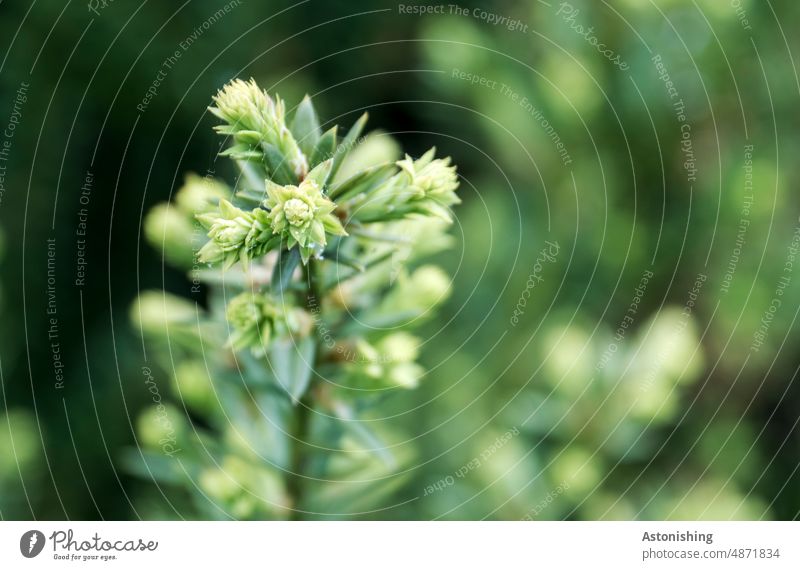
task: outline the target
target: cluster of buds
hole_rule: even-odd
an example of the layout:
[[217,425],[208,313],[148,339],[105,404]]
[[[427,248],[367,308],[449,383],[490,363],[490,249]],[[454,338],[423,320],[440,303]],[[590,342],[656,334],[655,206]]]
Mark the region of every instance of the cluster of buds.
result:
[[[194,257],[193,244],[198,223],[195,217],[199,214],[216,209],[220,200],[230,195],[230,189],[223,183],[212,178],[189,174],[175,196],[174,203],[161,203],[152,208],[145,218],[144,233],[149,242],[162,252],[165,259],[174,265],[187,268],[192,266]],[[192,235],[192,240],[186,237]]]
[[261,257],[281,241],[272,231],[268,212],[260,207],[249,211],[242,210],[226,200],[221,200],[217,212],[201,214],[197,216],[198,221],[208,230],[208,235],[211,240],[199,251],[198,258],[201,262],[212,263],[223,262],[224,267],[229,268],[237,262],[248,263],[250,259]]
[[320,257],[327,243],[326,234],[337,236],[347,235],[339,219],[334,213],[336,205],[322,193],[322,186],[333,162],[329,160],[315,168],[298,186],[281,186],[267,180],[267,198],[263,205],[268,209],[272,230],[284,240],[287,248],[299,247],[303,263],[307,263],[312,254]]
[[372,223],[405,218],[411,215],[430,216],[437,217],[449,223],[452,221],[450,207],[461,202],[455,191],[459,185],[455,166],[450,166],[450,158],[440,159],[434,158],[436,148],[432,148],[416,161],[406,154],[404,159],[396,162],[399,171],[387,179],[358,194],[349,204],[354,219],[364,223]]
[[331,161],[327,161],[316,168],[297,185],[279,185],[269,180],[265,182],[267,196],[257,208],[247,211],[238,208],[226,200],[222,200],[216,212],[200,214],[196,217],[206,229],[211,240],[199,252],[199,260],[208,263],[222,262],[226,268],[240,261],[247,264],[249,260],[264,256],[269,250],[281,248],[290,250],[297,246],[305,265],[312,255],[320,256],[327,245],[327,234],[339,236],[347,235],[340,220],[334,213],[337,206],[322,193],[320,180],[330,171]]
[[347,385],[362,390],[378,389],[388,387],[415,388],[425,373],[424,369],[415,362],[419,354],[420,339],[406,332],[396,332],[388,335],[373,344],[363,339],[356,339],[352,344],[352,348],[338,350],[344,363],[344,373]]
[[203,492],[215,500],[225,505],[236,519],[247,519],[260,518],[265,515],[274,515],[274,511],[285,511],[289,506],[289,501],[282,481],[274,472],[256,463],[247,461],[236,455],[228,455],[223,458],[219,465],[210,466],[199,473],[198,484]]
[[[313,126],[319,123],[308,99],[303,102],[293,125],[297,136],[312,156],[305,156],[285,120],[285,106],[278,96],[274,100],[253,82],[235,80],[224,87],[214,99],[216,106],[210,110],[226,122],[215,130],[233,138],[234,145],[223,153],[233,158],[256,163],[266,176],[263,188],[251,189],[246,197],[250,199],[263,193],[257,208],[246,211],[223,201],[217,213],[202,213],[198,218],[209,231],[210,243],[200,252],[199,261],[210,263],[222,262],[226,266],[260,257],[271,249],[298,247],[304,264],[313,256],[321,256],[328,241],[327,235],[346,236],[342,221],[361,224],[399,220],[413,215],[432,216],[451,221],[449,207],[460,201],[455,192],[458,186],[457,174],[449,159],[434,159],[435,148],[416,160],[408,156],[392,165],[378,168],[374,174],[368,170],[358,171],[344,181],[333,184],[334,172],[354,143],[355,136],[335,147],[335,131],[332,139],[313,132]],[[287,184],[280,168],[291,164],[295,181]],[[333,201],[335,196],[343,197],[339,204]],[[334,156],[322,162],[319,156]],[[314,147],[308,143],[317,140]]]
[[[227,303],[229,346],[236,350],[250,349],[254,354],[266,356],[270,342],[297,330],[297,306],[304,303],[293,294],[311,285],[296,282],[300,262],[309,278],[320,279],[323,265],[311,270],[309,263],[345,264],[359,272],[372,269],[372,279],[354,279],[350,290],[372,289],[358,298],[369,302],[362,309],[345,299],[366,323],[398,323],[398,314],[405,315],[402,327],[419,318],[448,295],[450,279],[439,270],[428,266],[409,274],[401,261],[414,259],[401,243],[377,257],[390,261],[375,269],[369,260],[359,259],[366,251],[378,251],[388,243],[380,234],[398,232],[407,236],[425,231],[431,235],[412,247],[421,251],[445,240],[442,226],[452,222],[450,207],[460,202],[456,193],[458,178],[449,158],[436,158],[434,148],[415,160],[410,157],[374,160],[369,164],[352,160],[337,174],[350,153],[366,139],[360,136],[367,116],[360,118],[341,141],[335,127],[322,134],[313,104],[307,96],[297,108],[292,123],[287,123],[286,106],[279,96],[271,97],[253,81],[232,80],[216,94],[210,112],[224,122],[214,130],[230,138],[232,144],[223,154],[233,159],[243,172],[235,191],[218,182],[190,175],[175,199],[176,205],[160,204],[149,217],[145,232],[153,243],[161,242],[165,257],[183,259],[199,245],[195,261],[244,275],[243,292]],[[394,385],[412,387],[420,375],[410,362],[392,372],[383,369],[380,374],[398,377]],[[169,247],[198,226],[204,229],[209,241],[197,245],[194,236],[180,247]],[[375,286],[375,278],[389,266],[391,287]],[[333,283],[320,301],[342,291]],[[406,224],[417,224],[420,229],[410,228]]]
[[302,179],[308,170],[308,163],[292,133],[285,124],[285,104],[277,95],[274,100],[251,79],[249,82],[235,80],[226,85],[213,99],[217,107],[209,107],[210,111],[226,123],[215,127],[217,133],[232,137],[235,143],[225,154],[235,159],[262,161],[269,152],[278,151],[287,162],[296,179]]
[[309,328],[303,324],[309,319],[303,310],[283,303],[279,303],[269,295],[248,291],[240,294],[230,300],[227,306],[226,315],[231,331],[228,343],[233,349],[238,350],[250,349],[253,354],[258,355],[264,354],[274,336],[282,337],[292,334],[299,333]]

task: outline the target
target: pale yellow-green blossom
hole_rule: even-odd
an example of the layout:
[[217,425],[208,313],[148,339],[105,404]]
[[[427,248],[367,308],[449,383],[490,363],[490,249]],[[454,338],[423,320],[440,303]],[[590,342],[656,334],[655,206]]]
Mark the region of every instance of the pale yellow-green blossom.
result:
[[341,351],[345,364],[346,375],[345,384],[349,387],[361,390],[378,389],[388,387],[396,387],[408,389],[415,388],[425,373],[424,369],[415,361],[419,353],[420,339],[406,332],[399,331],[388,335],[373,344],[361,338],[355,340],[349,349]]
[[198,258],[201,262],[212,263],[222,262],[226,268],[239,261],[246,263],[250,260],[263,255],[278,243],[279,239],[275,238],[268,212],[260,208],[248,211],[238,208],[226,200],[221,200],[218,212],[198,215],[197,219],[208,231],[209,242],[198,252]]
[[257,352],[263,351],[268,345],[272,336],[276,321],[279,317],[280,313],[278,308],[271,298],[264,295],[248,292],[244,292],[230,300],[227,307],[226,316],[231,329],[229,341],[229,345],[236,350],[250,348]]
[[403,192],[407,192],[408,205],[418,209],[418,213],[426,213],[451,222],[449,207],[461,201],[455,192],[459,184],[457,178],[455,166],[451,166],[449,157],[442,159],[435,159],[435,148],[431,148],[426,154],[414,161],[408,154],[404,159],[397,162],[402,171],[400,176],[406,175],[407,183],[403,188]]
[[370,188],[349,197],[346,202],[354,220],[364,223],[384,222],[406,218],[412,216],[429,216],[452,222],[450,207],[461,202],[456,193],[459,183],[455,166],[450,165],[450,158],[435,159],[435,148],[432,148],[416,161],[408,155],[394,164],[400,169],[386,179]]
[[[308,159],[302,152],[286,124],[285,104],[279,97],[271,98],[266,91],[260,89],[253,79],[247,82],[237,79],[225,85],[213,99],[217,107],[208,107],[212,113],[228,124],[215,127],[218,133],[235,137],[235,142],[250,148],[252,152],[263,152],[259,145],[270,144],[280,151],[287,161],[297,179],[302,179],[308,171]],[[242,156],[246,156],[248,151],[243,151]]]
[[287,304],[285,300],[280,301],[267,294],[251,291],[246,291],[236,296],[228,302],[226,314],[230,329],[228,344],[235,350],[249,349],[256,355],[263,355],[273,339],[277,337],[284,337],[291,334],[307,335],[310,328],[310,317],[302,309]]
[[298,244],[304,264],[314,255],[319,255],[327,244],[327,234],[336,235],[347,235],[340,221],[334,213],[336,206],[333,202],[323,195],[319,183],[309,176],[297,186],[290,185],[281,186],[268,181],[265,207],[270,210],[268,216],[274,233],[279,234],[285,241],[289,249]]
[[191,173],[186,176],[183,186],[176,193],[175,200],[180,210],[192,216],[201,213],[208,211],[216,207],[220,200],[231,194],[230,190],[225,184],[215,179],[207,177],[202,177],[193,173]]

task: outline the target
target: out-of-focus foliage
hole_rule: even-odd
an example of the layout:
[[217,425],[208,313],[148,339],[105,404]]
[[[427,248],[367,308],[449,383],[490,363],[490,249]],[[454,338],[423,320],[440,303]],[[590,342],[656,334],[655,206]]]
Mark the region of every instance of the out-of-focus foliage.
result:
[[[264,459],[285,453],[264,433],[247,433],[261,419],[256,404],[234,408],[224,397],[226,386],[244,389],[241,375],[213,376],[185,347],[196,346],[196,309],[220,310],[183,272],[168,268],[160,252],[139,244],[140,236],[162,234],[169,212],[141,227],[141,215],[179,190],[186,170],[228,179],[233,172],[215,160],[220,141],[209,134],[208,96],[233,77],[252,77],[294,102],[307,92],[322,102],[321,115],[349,125],[364,111],[415,157],[432,145],[459,165],[462,191],[450,251],[433,256],[455,280],[442,314],[422,324],[421,362],[428,371],[418,390],[384,399],[365,415],[404,465],[385,478],[378,498],[363,495],[365,518],[662,519],[795,518],[800,509],[796,318],[800,289],[795,260],[787,273],[800,210],[796,187],[798,77],[792,32],[800,22],[800,5],[792,0],[740,2],[676,0],[572,1],[573,21],[557,2],[464,2],[461,7],[518,20],[528,28],[511,30],[470,14],[400,14],[397,3],[310,2],[294,7],[282,2],[242,3],[204,32],[172,67],[143,111],[136,110],[169,55],[221,6],[204,0],[185,5],[112,3],[95,16],[83,6],[0,4],[1,45],[11,53],[0,70],[0,125],[10,115],[20,83],[31,84],[9,167],[0,213],[7,249],[2,268],[3,322],[15,323],[1,331],[2,407],[20,426],[17,456],[39,475],[23,476],[32,506],[0,493],[1,516],[49,518],[223,516],[211,506],[204,512],[192,493],[168,490],[127,474],[131,457],[121,449],[157,449],[165,434],[134,435],[153,403],[143,366],[156,378],[174,436],[203,444],[198,418],[225,413],[231,422],[215,426],[225,444],[212,450],[217,462],[190,471],[200,493],[235,506],[237,518],[269,517],[285,503]],[[53,388],[46,291],[47,237],[58,240],[58,317],[68,374],[64,390]],[[126,318],[138,291],[163,288],[177,295],[144,297],[135,311],[166,324],[179,358],[147,353]],[[327,470],[345,480],[368,480],[383,459],[355,438],[330,455]],[[80,207],[89,209],[87,285],[75,287],[75,235]],[[622,71],[573,27],[585,26],[630,67]],[[377,135],[359,149],[381,156],[398,152],[390,138]],[[361,510],[355,503],[340,511],[336,496],[314,497],[325,514]],[[191,250],[172,250],[167,261],[192,270]],[[95,173],[90,204],[79,202],[87,170]],[[15,465],[4,459],[0,472],[20,477]],[[162,453],[163,476],[178,465]],[[694,163],[681,143],[688,128]],[[363,462],[359,472],[345,470],[354,456]],[[259,445],[259,459],[244,452],[254,441]],[[678,94],[671,96],[659,60]],[[414,274],[393,276],[414,286]],[[258,489],[257,501],[240,488]]]

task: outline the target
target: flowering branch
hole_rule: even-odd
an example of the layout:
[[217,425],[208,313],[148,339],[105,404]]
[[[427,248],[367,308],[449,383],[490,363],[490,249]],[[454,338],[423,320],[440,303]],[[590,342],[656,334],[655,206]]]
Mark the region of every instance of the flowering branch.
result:
[[[436,266],[416,266],[417,260],[449,246],[451,239],[446,232],[452,220],[451,206],[459,203],[457,174],[449,159],[437,159],[433,148],[418,159],[392,157],[394,145],[383,145],[379,136],[360,137],[367,118],[361,117],[340,142],[335,127],[323,133],[310,98],[303,99],[288,126],[284,102],[260,89],[254,81],[234,80],[217,93],[210,111],[223,122],[214,129],[232,141],[222,154],[233,159],[243,174],[233,189],[222,183],[190,176],[173,204],[158,205],[147,217],[145,231],[149,240],[163,251],[165,258],[180,266],[204,264],[208,269],[193,268],[192,277],[206,283],[210,308],[198,317],[182,300],[164,294],[161,311],[149,307],[153,293],[144,293],[134,312],[148,337],[169,346],[179,341],[181,366],[188,361],[199,378],[176,374],[176,392],[194,417],[175,412],[174,426],[203,419],[201,441],[179,441],[188,461],[199,474],[200,491],[225,513],[244,518],[285,518],[287,514],[332,509],[337,499],[329,484],[332,458],[318,457],[317,448],[334,449],[353,438],[370,449],[380,437],[351,422],[379,389],[416,387],[426,372],[417,361],[421,341],[406,330],[423,321],[449,294],[451,280]],[[199,228],[207,238],[193,261],[184,253]],[[396,458],[369,459],[373,474],[396,468]],[[231,379],[235,371],[242,377],[238,384]]]

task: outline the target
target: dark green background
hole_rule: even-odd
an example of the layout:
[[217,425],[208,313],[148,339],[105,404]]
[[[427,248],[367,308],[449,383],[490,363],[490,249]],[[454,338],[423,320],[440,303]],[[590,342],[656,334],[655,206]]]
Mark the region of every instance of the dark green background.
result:
[[[0,408],[30,411],[11,426],[21,470],[3,434],[0,514],[4,518],[131,518],[151,511],[131,506],[159,500],[151,486],[118,469],[119,450],[133,441],[131,423],[149,397],[141,382],[142,343],[129,324],[128,310],[138,290],[156,287],[188,295],[190,284],[141,241],[141,214],[178,188],[186,171],[232,176],[228,165],[214,160],[220,146],[205,110],[214,91],[233,77],[253,77],[293,105],[307,91],[323,117],[348,126],[366,108],[372,125],[393,133],[414,156],[434,144],[460,167],[464,203],[457,211],[457,248],[438,259],[455,277],[454,294],[427,334],[439,334],[423,353],[423,364],[437,368],[421,389],[394,402],[399,410],[424,402],[417,414],[388,426],[412,441],[419,465],[391,502],[401,502],[457,470],[546,399],[532,428],[504,449],[507,454],[445,493],[380,514],[388,518],[521,518],[560,482],[565,457],[592,455],[590,483],[541,517],[552,518],[715,516],[698,510],[674,511],[675,504],[747,503],[744,508],[723,510],[716,516],[795,518],[800,508],[796,318],[800,275],[794,274],[760,352],[750,353],[751,339],[772,299],[800,213],[797,191],[798,109],[797,36],[800,8],[793,0],[743,2],[752,30],[743,29],[732,4],[724,0],[603,2],[573,2],[581,21],[631,65],[624,74],[602,57],[554,11],[538,1],[462,3],[527,22],[528,33],[514,32],[472,17],[399,15],[397,3],[314,0],[298,4],[247,0],[204,31],[168,73],[144,114],[136,108],[167,57],[225,2],[113,2],[94,16],[83,3],[1,1],[0,9],[0,125],[5,127],[21,83],[30,84],[10,153],[0,219],[3,234]],[[656,421],[626,424],[613,446],[603,439],[623,414],[592,411],[627,408],[626,394],[614,391],[575,397],[602,353],[647,267],[655,271],[626,342],[633,347],[659,310],[683,307],[699,272],[708,275],[691,320],[703,361],[676,393],[673,410]],[[452,78],[454,68],[503,82],[535,103],[555,126],[573,158],[572,170],[564,168],[540,125],[499,91]],[[690,189],[681,166],[679,126],[650,54],[660,52],[687,105],[699,178]],[[56,238],[58,335],[66,368],[65,389],[55,390],[47,328],[47,238]],[[719,291],[735,242],[742,204],[744,148],[754,145],[754,202],[743,252],[727,295]],[[546,266],[518,327],[508,321],[545,239],[557,240],[563,249],[557,263]],[[88,254],[85,287],[74,286],[80,189],[89,170],[95,175],[88,208]]]

